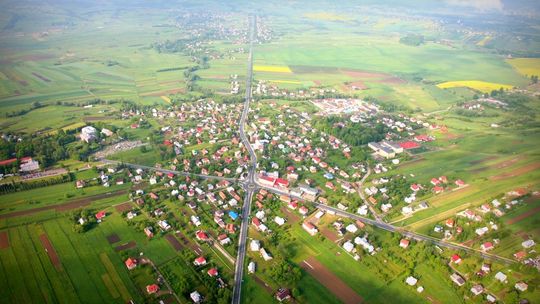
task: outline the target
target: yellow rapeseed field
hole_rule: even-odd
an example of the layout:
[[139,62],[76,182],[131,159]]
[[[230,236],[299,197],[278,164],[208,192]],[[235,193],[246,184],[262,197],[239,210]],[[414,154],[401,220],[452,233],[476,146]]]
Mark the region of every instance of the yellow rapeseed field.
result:
[[258,65],[254,65],[253,69],[254,71],[267,72],[287,73],[292,73],[292,72],[288,66],[278,66]]
[[171,103],[171,99],[169,97],[165,96],[160,96],[162,99],[168,103]]
[[516,58],[514,59],[507,59],[507,62],[513,66],[517,71],[523,75],[530,77],[531,75],[535,75],[540,76],[540,58]]
[[466,87],[486,93],[488,93],[494,90],[498,90],[502,87],[504,89],[511,89],[514,87],[511,85],[503,84],[480,81],[474,80],[468,80],[466,81],[453,81],[437,84],[437,88],[438,87],[442,89],[457,87]]

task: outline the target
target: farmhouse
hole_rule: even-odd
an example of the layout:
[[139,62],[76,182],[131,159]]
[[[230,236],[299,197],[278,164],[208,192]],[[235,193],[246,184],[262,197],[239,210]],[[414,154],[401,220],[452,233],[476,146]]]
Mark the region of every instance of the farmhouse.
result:
[[465,280],[458,274],[457,273],[453,273],[450,277],[453,282],[459,286],[461,286],[465,284]]
[[276,294],[276,299],[280,302],[282,302],[291,298],[291,295],[289,290],[285,288],[280,288]]
[[200,303],[202,299],[201,295],[196,291],[192,291],[194,292],[190,293],[190,297],[194,303]]
[[483,286],[479,284],[478,284],[476,285],[475,285],[470,289],[471,291],[475,296],[481,294],[484,290]]
[[134,269],[137,265],[137,260],[132,258],[128,258],[125,262],[126,268],[127,266],[128,270],[130,270]]
[[197,258],[193,262],[195,266],[201,266],[206,264],[207,263],[206,259],[202,256],[201,256]]
[[400,242],[399,246],[405,249],[409,246],[410,242],[408,239],[401,239]]
[[218,272],[217,268],[210,268],[207,272],[207,273],[210,277],[214,277],[218,276]]
[[458,264],[461,262],[461,258],[458,254],[454,254],[453,256],[452,254],[451,260],[453,263]]
[[302,226],[309,234],[313,236],[317,234],[318,230],[312,223],[305,221],[304,222],[302,225]]
[[146,288],[148,294],[153,294],[159,291],[159,286],[157,284],[153,284],[151,285],[147,285]]

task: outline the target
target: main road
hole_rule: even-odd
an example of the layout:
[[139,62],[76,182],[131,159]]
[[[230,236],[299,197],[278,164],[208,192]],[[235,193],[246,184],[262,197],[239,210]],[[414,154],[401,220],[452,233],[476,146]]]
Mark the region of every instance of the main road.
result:
[[239,304],[241,299],[241,290],[243,279],[243,275],[244,263],[246,252],[247,236],[249,224],[249,217],[253,195],[258,188],[255,178],[255,173],[257,162],[257,157],[246,135],[245,130],[246,121],[249,113],[249,108],[252,95],[253,52],[253,42],[255,38],[256,28],[256,16],[250,16],[249,44],[248,67],[246,76],[245,91],[245,97],[244,106],[239,123],[239,129],[240,137],[250,156],[250,161],[248,167],[248,173],[242,185],[245,191],[244,201],[241,213],[241,224],[239,236],[237,257],[235,267],[235,272],[232,301],[233,304]]
[[[319,209],[334,213],[334,214],[345,217],[365,223],[393,233],[398,233],[408,238],[414,239],[418,241],[424,241],[432,243],[439,246],[456,250],[463,250],[474,254],[478,254],[483,258],[497,261],[502,263],[509,264],[515,263],[514,260],[493,254],[491,254],[462,245],[445,241],[429,236],[413,232],[400,227],[397,227],[387,223],[379,219],[375,220],[342,210],[334,207],[319,203],[313,201],[313,205]],[[298,200],[303,200],[303,198],[275,188],[266,186],[258,185],[260,189],[265,189],[273,193],[280,195],[285,195]]]

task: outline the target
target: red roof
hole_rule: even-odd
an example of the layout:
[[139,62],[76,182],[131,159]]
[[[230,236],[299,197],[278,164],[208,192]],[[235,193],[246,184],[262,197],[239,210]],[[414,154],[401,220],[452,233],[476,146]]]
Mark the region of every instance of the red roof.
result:
[[0,164],[1,166],[10,164],[15,162],[18,160],[15,158],[11,158],[13,159],[9,159],[0,161]]
[[289,184],[290,183],[286,180],[281,178],[277,178],[275,182],[278,186],[283,186],[287,187]]
[[483,245],[483,247],[486,249],[494,247],[492,246],[494,245],[490,242],[485,242]]
[[128,258],[125,262],[126,267],[129,269],[130,269],[134,268],[137,264],[137,260],[130,258]]
[[206,264],[206,260],[205,257],[201,256],[197,258],[196,257],[195,262],[196,264],[201,265]]
[[441,192],[445,189],[439,186],[435,186],[433,189],[436,193]]
[[451,260],[455,263],[459,263],[461,260],[460,256],[456,254],[454,254],[453,256],[452,254]]
[[207,273],[208,273],[209,276],[213,277],[218,275],[218,270],[216,268],[212,268],[210,269],[209,269]]
[[196,233],[196,237],[200,240],[206,240],[208,239],[208,235],[203,231],[197,231]]
[[174,144],[169,140],[164,140],[163,144],[167,146],[171,146]]
[[105,211],[101,211],[99,212],[95,215],[96,219],[100,220],[106,216],[106,212]]
[[455,181],[455,183],[457,186],[461,186],[465,185],[465,182],[460,179],[459,179]]
[[147,284],[146,289],[149,294],[157,293],[155,292],[159,291],[159,286],[157,284],[151,284],[153,285],[148,285]]
[[404,149],[413,149],[421,147],[419,146],[421,145],[416,142],[410,141],[405,141],[407,142],[403,142],[399,143],[399,146]]
[[261,224],[258,218],[254,217],[252,220],[252,224],[258,227]]

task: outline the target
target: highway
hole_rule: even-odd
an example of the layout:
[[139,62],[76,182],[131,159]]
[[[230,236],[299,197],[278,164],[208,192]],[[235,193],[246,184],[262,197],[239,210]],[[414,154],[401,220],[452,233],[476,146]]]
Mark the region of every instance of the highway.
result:
[[246,252],[247,237],[249,225],[249,217],[253,195],[258,188],[255,178],[255,173],[257,161],[256,155],[245,133],[245,127],[249,111],[250,102],[252,97],[253,52],[253,43],[256,31],[256,16],[250,17],[250,31],[249,38],[250,42],[248,60],[248,67],[246,76],[245,91],[245,99],[243,111],[239,123],[239,129],[240,137],[250,156],[250,161],[248,167],[248,174],[242,185],[245,191],[245,195],[241,213],[241,224],[239,236],[238,250],[235,267],[234,281],[232,301],[233,304],[239,304],[241,299],[241,290],[243,279],[243,271]]
[[[429,236],[409,231],[400,227],[397,227],[379,220],[374,220],[330,206],[321,203],[313,202],[312,204],[319,209],[334,213],[337,215],[345,217],[365,223],[394,233],[398,233],[405,237],[419,241],[424,241],[432,243],[441,247],[457,250],[462,250],[479,255],[483,258],[492,260],[507,264],[515,263],[514,260],[496,255],[483,252],[479,250],[458,244],[445,241]],[[303,198],[275,188],[259,185],[260,188],[279,195],[285,195],[298,200],[304,200]]]

